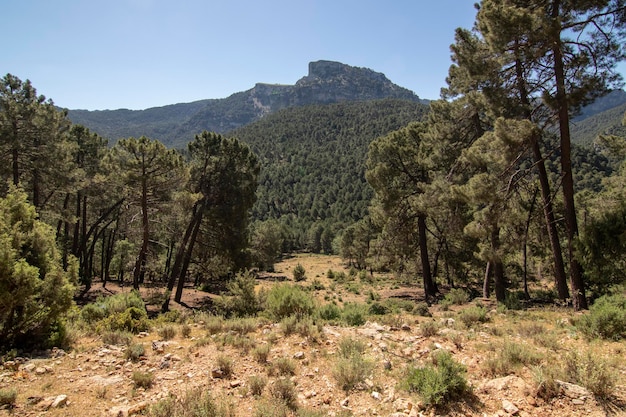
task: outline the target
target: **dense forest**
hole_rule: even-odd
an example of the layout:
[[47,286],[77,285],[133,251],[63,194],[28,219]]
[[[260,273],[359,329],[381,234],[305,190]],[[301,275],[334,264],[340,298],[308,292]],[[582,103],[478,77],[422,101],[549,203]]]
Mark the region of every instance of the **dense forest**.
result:
[[[128,282],[136,289],[148,283],[161,283],[179,301],[186,282],[199,287],[230,280],[245,268],[271,269],[274,261],[286,251],[337,252],[356,269],[394,272],[400,280],[420,280],[428,302],[435,302],[444,287],[461,286],[505,304],[529,298],[532,282],[549,281],[548,299],[571,304],[576,311],[624,283],[626,216],[624,188],[626,140],[620,130],[593,138],[593,148],[573,146],[572,117],[597,98],[622,85],[614,66],[624,58],[624,7],[620,1],[575,3],[541,2],[519,3],[485,0],[479,6],[474,29],[457,29],[446,89],[428,107],[416,101],[393,99],[286,108],[226,134],[205,131],[188,139],[187,149],[179,151],[145,136],[124,138],[113,144],[83,126],[71,123],[66,112],[38,93],[32,84],[8,73],[0,83],[1,218],[0,341],[6,347],[38,341],[54,332],[71,303],[75,287],[87,292],[94,280]],[[169,296],[161,308],[167,312]]]

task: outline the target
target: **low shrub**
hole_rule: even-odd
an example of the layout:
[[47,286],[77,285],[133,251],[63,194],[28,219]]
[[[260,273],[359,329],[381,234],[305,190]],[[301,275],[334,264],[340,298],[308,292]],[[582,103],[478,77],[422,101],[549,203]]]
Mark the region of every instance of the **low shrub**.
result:
[[447,293],[441,301],[440,304],[444,306],[461,305],[465,304],[469,302],[469,297],[468,293],[464,290],[460,288],[453,288]]
[[343,322],[345,322],[349,326],[360,326],[365,324],[368,313],[368,306],[364,304],[354,303],[346,303],[344,306],[341,317]]
[[263,364],[267,363],[267,362],[271,348],[269,344],[262,344],[257,346],[253,349],[252,354],[254,358],[258,363]]
[[142,331],[146,331],[150,329],[150,324],[145,309],[140,309],[136,307],[130,307],[122,312],[117,312],[98,322],[97,328],[101,331],[111,330],[112,331],[127,331],[136,334]]
[[541,361],[541,356],[539,352],[531,349],[528,345],[510,342],[505,342],[503,346],[498,350],[494,356],[487,359],[484,364],[486,372],[490,375],[495,376],[505,376],[511,373],[516,369],[522,366],[529,366],[538,365]]
[[215,301],[217,310],[225,316],[246,317],[256,315],[262,308],[260,297],[255,293],[256,277],[251,271],[245,271],[236,275],[234,279],[227,283],[227,287],[229,295],[220,297]]
[[448,352],[444,351],[436,351],[432,356],[432,364],[419,368],[409,368],[401,385],[410,392],[414,392],[418,394],[426,406],[439,406],[449,401],[455,401],[464,397],[470,390],[466,377],[466,368],[462,365],[456,362]]
[[133,337],[132,333],[126,331],[122,331],[116,330],[118,331],[105,331],[102,335],[102,343],[109,345],[119,345],[117,346],[129,345],[132,341]]
[[248,386],[250,393],[254,396],[260,396],[262,393],[267,383],[267,379],[265,377],[257,375],[251,375],[248,380]]
[[589,313],[577,320],[576,327],[588,338],[599,338],[611,340],[619,340],[626,337],[626,297],[617,293],[616,295],[606,295],[598,298],[590,308]]
[[278,400],[284,404],[290,409],[293,410],[297,409],[297,392],[294,383],[289,379],[284,378],[280,378],[275,381],[270,390],[272,397]]
[[166,325],[161,327],[157,330],[158,336],[159,334],[160,339],[166,341],[175,338],[177,331],[176,333],[176,328],[172,325]]
[[293,270],[293,277],[296,282],[298,282],[306,280],[306,271],[304,267],[299,263],[298,263]]
[[221,373],[223,377],[227,378],[231,376],[233,372],[233,363],[232,359],[225,355],[221,354],[216,357],[215,362],[215,366]]
[[152,387],[154,380],[154,374],[150,372],[134,371],[132,375],[132,380],[136,387],[140,387],[146,389],[148,389]]
[[344,358],[349,358],[354,355],[360,355],[364,353],[366,349],[366,345],[363,341],[349,337],[342,337],[338,342],[339,351],[339,355]]
[[327,321],[333,321],[338,320],[341,316],[341,309],[335,304],[329,303],[325,304],[318,309],[318,313],[320,318]]
[[484,307],[480,306],[471,306],[464,309],[459,312],[459,318],[462,323],[468,328],[472,327],[479,323],[483,323],[487,321],[487,311]]
[[148,417],[231,417],[235,417],[235,408],[231,405],[227,403],[218,403],[214,400],[209,392],[201,387],[197,387],[187,392],[182,398],[178,399],[174,396],[170,396],[157,402],[148,408],[147,413]]
[[145,349],[142,343],[134,343],[129,345],[124,352],[124,358],[133,362],[139,361],[141,357],[145,355]]
[[439,324],[436,322],[432,320],[428,320],[420,323],[420,331],[422,336],[425,337],[431,337],[437,335],[439,330]]
[[293,360],[285,357],[281,357],[273,361],[270,368],[268,369],[268,373],[272,376],[290,376],[295,375],[296,364]]
[[11,409],[15,406],[16,401],[17,397],[17,390],[14,388],[8,388],[4,389],[0,389],[0,409],[4,407]]
[[181,334],[183,338],[189,338],[191,335],[192,330],[190,326],[188,324],[184,323],[181,327]]
[[352,390],[364,382],[366,378],[370,375],[373,369],[373,362],[363,355],[365,351],[366,347],[365,343],[357,339],[347,337],[340,339],[338,344],[339,348],[339,357],[336,362],[333,369],[333,375],[339,387],[347,392]]
[[570,352],[565,356],[564,363],[564,372],[567,379],[571,382],[583,386],[596,396],[602,399],[608,399],[613,395],[618,381],[618,374],[615,367],[602,357],[594,354],[589,350],[584,353]]
[[291,316],[303,317],[313,314],[315,307],[315,302],[311,295],[298,286],[287,284],[275,285],[268,293],[266,301],[266,310],[271,317],[276,320],[281,320],[286,317]]

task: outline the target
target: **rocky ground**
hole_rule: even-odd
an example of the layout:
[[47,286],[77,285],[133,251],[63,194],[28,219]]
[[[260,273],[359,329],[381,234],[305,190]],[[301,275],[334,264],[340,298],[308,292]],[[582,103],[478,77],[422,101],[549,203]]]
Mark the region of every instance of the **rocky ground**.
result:
[[[84,334],[68,352],[57,349],[7,362],[0,369],[0,389],[16,388],[18,394],[15,408],[0,410],[0,416],[115,416],[142,415],[153,404],[172,395],[180,399],[195,386],[210,391],[217,402],[231,405],[237,416],[255,415],[261,404],[270,401],[272,388],[283,376],[276,374],[275,364],[287,362],[293,365],[292,374],[286,374],[295,384],[299,413],[316,411],[329,416],[436,416],[626,416],[626,345],[622,342],[585,342],[568,324],[573,312],[563,309],[499,313],[485,300],[481,302],[490,307],[489,322],[469,328],[460,325],[457,315],[462,306],[446,310],[431,308],[434,317],[394,315],[356,327],[326,325],[306,335],[285,335],[279,323],[258,320],[243,332],[224,326],[221,331],[210,331],[206,316],[199,316],[189,325],[190,333],[184,338],[179,324],[175,337],[164,341],[156,329],[138,335],[133,342],[144,346],[145,354],[135,362],[125,359],[126,346],[105,344],[97,334]],[[399,384],[407,367],[425,364],[435,350],[445,350],[467,368],[467,378],[473,393],[437,409],[424,406],[417,395],[406,391]],[[559,358],[571,352],[584,350],[605,358],[617,376],[617,385],[608,400],[598,400],[585,387],[557,380],[555,394],[549,398],[541,394],[537,369],[561,366]],[[373,363],[373,372],[353,389],[346,391],[340,388],[335,374],[339,347],[345,338],[361,341],[367,346],[362,355]],[[504,375],[496,375],[485,366],[507,342],[531,347],[539,357],[535,365],[521,365]],[[135,371],[150,372],[155,378],[150,388],[138,388],[133,381]],[[251,388],[255,376],[268,381],[260,395],[252,395]],[[266,363],[253,353],[262,345],[270,346]],[[220,371],[219,362],[228,359],[233,367],[229,376]],[[436,330],[432,335],[423,331],[433,323]],[[534,324],[536,330],[531,337],[528,331]],[[344,297],[359,295],[343,291]]]

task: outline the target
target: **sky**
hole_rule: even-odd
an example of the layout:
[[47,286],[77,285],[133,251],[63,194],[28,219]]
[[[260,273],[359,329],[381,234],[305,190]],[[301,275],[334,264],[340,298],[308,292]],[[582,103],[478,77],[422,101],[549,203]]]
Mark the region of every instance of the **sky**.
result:
[[257,83],[293,84],[308,73],[308,62],[320,60],[331,60],[384,73],[394,83],[413,91],[422,98],[437,99],[450,65],[450,48],[456,27],[471,28],[475,17],[474,0],[251,0],[2,0],[3,21],[0,30],[3,46],[0,56],[0,76],[10,73],[23,80],[29,79],[37,91],[64,108],[96,110],[127,108],[140,109],[213,98],[225,98],[234,93],[250,89]]

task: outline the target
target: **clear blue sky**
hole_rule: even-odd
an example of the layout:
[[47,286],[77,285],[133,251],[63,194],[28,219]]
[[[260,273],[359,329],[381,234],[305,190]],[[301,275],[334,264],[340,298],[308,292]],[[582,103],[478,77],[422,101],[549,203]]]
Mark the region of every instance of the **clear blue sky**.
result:
[[332,60],[384,73],[392,82],[412,90],[422,98],[437,99],[450,65],[450,45],[457,27],[470,28],[475,18],[474,0],[290,0],[3,0],[0,30],[3,45],[0,61],[0,76],[10,73],[24,80],[29,78],[37,90],[60,106],[72,109],[138,109],[210,98],[222,98],[252,88],[256,82],[292,84],[307,74],[309,61]]

